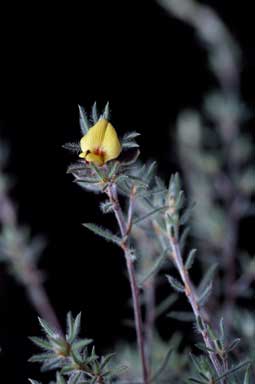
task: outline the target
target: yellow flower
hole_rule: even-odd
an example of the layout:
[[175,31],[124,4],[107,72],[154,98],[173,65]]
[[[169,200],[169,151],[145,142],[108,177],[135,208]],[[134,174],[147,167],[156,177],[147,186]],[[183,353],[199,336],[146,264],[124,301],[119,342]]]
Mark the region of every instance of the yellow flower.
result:
[[114,159],[118,157],[121,151],[121,145],[115,130],[109,121],[103,118],[101,118],[94,126],[90,128],[87,134],[83,136],[80,142],[80,146],[82,151],[79,156],[89,162],[92,162],[100,167],[110,160]]

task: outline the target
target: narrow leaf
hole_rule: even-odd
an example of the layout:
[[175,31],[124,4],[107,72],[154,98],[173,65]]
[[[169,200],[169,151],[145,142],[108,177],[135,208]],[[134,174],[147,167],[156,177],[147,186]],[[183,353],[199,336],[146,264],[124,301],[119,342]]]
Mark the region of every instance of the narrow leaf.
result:
[[122,239],[115,235],[107,229],[105,229],[95,224],[91,223],[84,223],[83,226],[84,226],[97,235],[101,236],[102,237],[108,241],[110,241],[116,244],[120,245],[122,241]]
[[251,362],[249,361],[245,361],[238,364],[239,365],[234,366],[228,370],[222,375],[218,377],[215,381],[215,383],[217,383],[221,381],[221,380],[225,378],[229,378],[229,377],[243,369],[249,365],[250,365]]
[[110,118],[110,112],[109,101],[108,101],[105,106],[103,114],[103,118],[107,120],[111,119]]
[[162,264],[166,257],[167,253],[168,251],[169,253],[169,249],[165,249],[162,254],[156,261],[152,267],[141,279],[139,283],[139,286],[142,287],[145,282],[158,272]]
[[168,207],[164,206],[162,206],[157,208],[156,208],[148,213],[140,217],[139,217],[132,221],[134,225],[139,223],[149,218],[159,212],[166,209]]
[[235,338],[237,339],[233,340],[227,348],[227,352],[229,352],[235,349],[239,344],[241,340],[240,338]]
[[57,358],[56,357],[55,353],[43,353],[41,354],[37,354],[31,357],[30,357],[28,361],[31,362],[43,362],[53,359]]
[[171,346],[167,352],[164,358],[162,363],[158,369],[152,376],[150,380],[150,382],[157,380],[164,371],[167,366],[168,363],[170,358],[173,351],[172,346]]
[[29,339],[35,344],[41,348],[47,350],[51,350],[52,348],[52,347],[51,343],[44,339],[37,337],[30,337]]
[[103,357],[103,360],[101,364],[100,363],[100,368],[101,370],[107,366],[107,365],[112,359],[115,355],[115,353],[111,353],[111,354],[106,355],[108,356]]
[[73,339],[75,339],[78,335],[80,331],[81,323],[81,311],[76,317],[73,324]]
[[81,351],[79,350],[83,349],[92,343],[94,341],[91,339],[82,339],[77,341],[73,344],[73,348],[77,350],[77,351]]
[[82,106],[78,105],[80,117],[80,126],[82,134],[84,135],[88,132],[89,128],[89,123],[85,110]]
[[92,115],[93,123],[96,124],[99,118],[97,107],[97,102],[94,102],[94,103],[92,107]]
[[245,374],[244,380],[243,384],[251,384],[250,381],[250,366],[248,366],[246,371]]
[[167,278],[169,282],[173,289],[174,288],[177,292],[181,292],[181,293],[185,292],[185,288],[184,287],[178,280],[173,277],[169,275],[166,275]]
[[201,306],[205,305],[209,298],[210,294],[211,294],[213,285],[212,282],[208,282],[210,283],[207,285],[198,299],[198,301]]
[[39,317],[38,318],[39,322],[42,328],[47,335],[53,338],[56,338],[58,335],[56,331],[51,328],[47,322]]
[[212,282],[213,279],[216,271],[218,267],[218,266],[215,262],[209,269],[202,280],[199,286],[198,290],[200,293],[201,295],[206,288],[210,282]]
[[63,376],[58,372],[57,373],[56,377],[57,375],[57,384],[66,384],[66,382]]
[[157,317],[161,316],[164,312],[168,310],[177,300],[178,299],[178,295],[175,293],[173,293],[160,303],[156,308],[155,313]]
[[187,259],[185,263],[185,267],[187,270],[191,269],[192,266],[194,262],[195,257],[197,250],[198,249],[192,249],[189,253]]
[[79,153],[80,151],[80,145],[76,143],[67,143],[62,146],[65,149],[70,151],[74,153]]

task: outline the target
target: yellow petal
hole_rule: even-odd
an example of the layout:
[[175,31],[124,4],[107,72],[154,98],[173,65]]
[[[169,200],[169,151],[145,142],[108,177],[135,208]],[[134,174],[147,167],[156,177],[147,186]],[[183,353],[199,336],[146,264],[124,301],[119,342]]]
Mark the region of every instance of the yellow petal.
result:
[[104,119],[100,119],[93,127],[91,127],[86,135],[81,138],[80,144],[82,151],[82,152],[87,153],[87,151],[93,152],[96,149],[101,147],[105,134],[108,122],[108,121]]
[[81,152],[79,155],[80,158],[85,158],[86,156],[85,152]]
[[112,125],[108,122],[103,140],[102,145],[101,147],[104,152],[105,156],[104,157],[104,161],[106,162],[110,160],[114,159],[118,157],[121,151],[121,145],[117,135],[116,131]]
[[88,162],[92,162],[97,165],[100,166],[102,166],[104,163],[104,157],[102,155],[98,155],[93,153],[90,153],[86,155],[86,159]]

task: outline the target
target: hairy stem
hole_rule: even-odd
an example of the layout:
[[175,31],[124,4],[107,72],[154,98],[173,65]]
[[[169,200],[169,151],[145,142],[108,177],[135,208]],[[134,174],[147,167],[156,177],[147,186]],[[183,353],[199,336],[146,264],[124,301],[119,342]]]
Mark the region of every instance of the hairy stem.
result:
[[216,353],[209,351],[215,348],[208,334],[208,332],[205,326],[206,322],[203,312],[202,312],[198,302],[196,293],[192,283],[190,279],[189,274],[184,265],[181,254],[179,244],[177,240],[174,236],[169,233],[169,240],[171,245],[172,251],[172,257],[174,261],[180,276],[185,287],[185,294],[191,306],[196,319],[201,319],[198,323],[202,323],[203,327],[199,327],[199,332],[200,332],[206,346],[209,349],[208,352],[210,359],[219,377],[222,373],[222,369]]
[[131,213],[129,210],[129,215],[128,226],[126,223],[119,201],[118,197],[117,188],[115,184],[109,184],[107,192],[108,196],[112,204],[114,213],[119,226],[120,231],[123,238],[123,242],[122,246],[125,256],[129,279],[130,284],[131,288],[134,313],[137,340],[140,356],[142,368],[143,378],[143,383],[148,384],[149,382],[148,366],[146,361],[145,348],[143,332],[143,328],[141,310],[139,290],[136,280],[134,267],[132,258],[128,249],[127,242],[128,238],[128,234],[130,230],[131,220]]

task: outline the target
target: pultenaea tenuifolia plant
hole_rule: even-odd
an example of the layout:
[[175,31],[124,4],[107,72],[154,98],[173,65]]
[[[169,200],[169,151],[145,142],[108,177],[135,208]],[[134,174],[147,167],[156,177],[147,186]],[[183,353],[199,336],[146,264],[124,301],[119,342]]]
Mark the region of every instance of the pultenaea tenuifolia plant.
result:
[[[66,148],[75,152],[75,162],[69,168],[68,172],[74,175],[76,183],[87,191],[92,191],[106,198],[101,204],[101,212],[115,214],[118,230],[114,232],[92,223],[84,224],[86,228],[119,246],[125,258],[132,295],[132,305],[134,316],[125,320],[125,325],[135,328],[137,336],[137,346],[120,343],[116,346],[116,355],[97,356],[91,339],[80,337],[80,315],[73,318],[70,312],[67,316],[67,330],[64,334],[50,305],[36,269],[35,255],[41,251],[23,232],[17,223],[16,212],[8,195],[8,186],[0,171],[0,217],[2,228],[0,243],[1,257],[10,265],[27,289],[34,305],[41,315],[40,321],[45,337],[31,339],[43,352],[32,357],[31,361],[40,363],[43,370],[56,370],[56,384],[74,384],[147,383],[250,384],[254,383],[254,349],[255,323],[253,310],[245,309],[239,303],[243,297],[253,300],[254,259],[249,255],[238,254],[238,261],[241,265],[240,275],[235,270],[236,243],[238,222],[248,208],[247,201],[254,186],[249,157],[251,147],[249,138],[241,134],[240,127],[243,120],[243,111],[238,88],[238,64],[236,46],[224,25],[211,9],[193,0],[160,0],[170,12],[195,28],[208,50],[209,64],[220,85],[216,92],[206,98],[205,109],[210,124],[202,127],[202,113],[183,113],[179,119],[177,140],[180,154],[180,164],[183,168],[189,184],[189,194],[197,203],[196,207],[186,201],[179,175],[172,175],[167,186],[157,175],[155,162],[143,164],[138,160],[139,147],[135,140],[139,134],[135,132],[127,133],[122,139],[110,117],[108,103],[101,115],[94,104],[90,120],[83,108],[79,106],[81,131],[80,144],[67,144]],[[160,336],[160,321],[166,315],[176,323],[169,322],[169,338]],[[188,231],[193,228],[200,241],[190,236]],[[183,296],[185,301],[178,304],[178,299]],[[195,241],[197,249],[189,248]],[[212,123],[216,132],[212,135]],[[221,304],[222,287],[224,299]],[[121,361],[120,366],[113,361]]]
[[[137,144],[133,140],[138,133],[131,133],[125,136],[121,144],[114,128],[108,120],[108,104],[103,114],[94,120],[92,128],[86,126],[86,131],[80,143],[83,160],[72,165],[69,169],[75,176],[75,181],[84,188],[105,194],[108,198],[102,205],[103,213],[114,212],[120,233],[116,235],[110,231],[95,224],[89,223],[83,224],[89,229],[108,240],[112,241],[121,247],[124,252],[127,266],[132,295],[136,331],[142,371],[143,382],[147,383],[153,380],[157,380],[168,372],[173,346],[166,353],[162,366],[158,366],[159,362],[154,361],[154,341],[153,332],[145,332],[145,326],[141,314],[141,303],[146,297],[147,283],[160,269],[162,264],[169,258],[179,273],[181,281],[172,276],[167,276],[169,283],[177,292],[185,294],[190,304],[197,329],[204,343],[198,346],[208,355],[198,359],[193,356],[194,365],[199,366],[198,373],[202,378],[201,383],[217,382],[225,383],[226,379],[249,364],[248,359],[234,365],[230,363],[229,352],[238,345],[239,339],[227,344],[224,335],[223,319],[222,321],[221,334],[218,330],[214,330],[206,312],[205,305],[212,291],[212,274],[205,277],[198,291],[193,285],[188,271],[192,266],[196,250],[191,250],[185,262],[182,252],[185,242],[186,230],[185,225],[190,215],[191,209],[184,204],[184,196],[178,175],[171,177],[168,189],[164,184],[155,174],[155,162],[148,165],[138,164],[137,158],[139,153]],[[136,274],[134,266],[137,254],[142,251],[139,247],[142,243],[137,238],[137,229],[144,232],[145,238],[149,233],[151,243],[159,242],[152,247],[157,257],[152,261],[149,270],[144,270],[142,279]],[[121,148],[136,148],[129,161],[125,161],[125,156],[121,153]],[[127,207],[126,212],[121,205],[119,199],[120,194],[127,197]],[[103,152],[107,152],[107,147],[113,149],[111,159],[104,161]],[[80,115],[81,125],[88,121],[84,110],[80,108]],[[104,142],[104,135],[108,126],[113,134]],[[127,377],[134,380],[131,366],[131,372],[127,373]],[[67,148],[74,149],[75,145],[69,144]],[[186,314],[179,313],[179,318],[184,318]],[[137,250],[133,246],[134,239],[137,243]],[[97,155],[86,158],[91,152]],[[154,319],[149,326],[155,326]],[[93,108],[95,116],[95,105]]]

